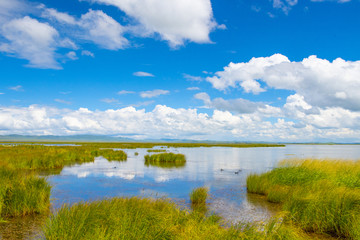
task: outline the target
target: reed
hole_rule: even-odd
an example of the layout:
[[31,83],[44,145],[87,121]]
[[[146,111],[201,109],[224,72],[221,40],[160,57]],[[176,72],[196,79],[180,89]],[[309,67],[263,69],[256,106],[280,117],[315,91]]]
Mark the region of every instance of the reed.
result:
[[250,175],[247,179],[247,186],[248,192],[261,194],[266,196],[269,202],[283,203],[283,208],[287,213],[285,219],[294,223],[305,231],[331,235],[349,239],[360,239],[360,161],[354,161],[326,160],[307,159],[303,160],[289,160],[281,162],[279,167],[267,173]]
[[293,227],[289,227],[276,221],[271,222],[264,226],[249,225],[241,224],[234,226],[224,228],[218,217],[211,216],[207,217],[195,211],[180,210],[175,204],[164,200],[156,200],[133,198],[114,198],[88,203],[79,203],[72,206],[63,206],[56,214],[51,216],[44,228],[42,234],[45,239],[66,239],[70,240],[95,239],[232,239],[277,240],[281,239],[292,240],[297,240],[306,239],[302,233]]

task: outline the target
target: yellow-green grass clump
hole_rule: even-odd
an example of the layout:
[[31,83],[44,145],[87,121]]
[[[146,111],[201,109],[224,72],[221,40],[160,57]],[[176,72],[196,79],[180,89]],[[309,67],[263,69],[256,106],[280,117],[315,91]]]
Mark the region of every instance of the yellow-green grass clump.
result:
[[44,178],[39,177],[31,173],[25,174],[18,171],[10,170],[0,166],[0,221],[7,217],[22,216],[35,213],[44,213],[48,211],[50,202],[49,200],[51,187]]
[[265,195],[270,202],[283,203],[283,207],[287,214],[285,219],[290,220],[306,231],[326,234],[351,239],[360,239],[360,161],[321,160],[307,159],[305,160],[289,160],[281,162],[279,167],[269,172],[259,175],[255,174],[251,175],[247,178],[247,186],[248,192],[261,194]]
[[199,187],[194,189],[193,189],[190,194],[190,200],[192,204],[206,204],[206,200],[208,197],[208,192],[210,190],[206,187]]
[[258,226],[246,225],[242,225],[226,228],[222,227],[218,217],[211,216],[207,217],[197,212],[190,212],[185,210],[181,210],[172,203],[164,200],[156,200],[133,198],[114,198],[105,200],[88,203],[80,203],[76,204],[71,207],[67,206],[62,207],[56,214],[51,216],[44,228],[42,233],[45,239],[65,239],[69,240],[96,239],[205,239],[231,239],[276,240],[280,239],[293,240],[305,239],[303,235],[297,230],[275,222],[267,225],[261,230]]
[[206,200],[207,200],[209,193],[208,195],[209,189],[206,187],[200,187],[193,189],[190,193],[190,198],[191,206],[193,210],[203,214],[206,214],[207,210]]
[[161,153],[159,154],[145,155],[145,165],[148,166],[150,165],[153,166],[168,168],[177,167],[184,167],[186,163],[186,160],[185,155],[181,154],[167,153]]
[[109,161],[123,161],[127,160],[127,155],[124,151],[118,150],[106,149],[102,149],[100,150],[96,150],[91,153],[96,156],[101,156],[105,158]]

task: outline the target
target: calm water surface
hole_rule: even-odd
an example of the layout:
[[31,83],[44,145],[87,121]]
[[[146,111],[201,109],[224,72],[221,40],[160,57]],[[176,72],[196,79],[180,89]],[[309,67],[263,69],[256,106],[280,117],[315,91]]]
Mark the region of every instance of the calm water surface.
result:
[[[185,154],[187,161],[185,166],[180,168],[164,168],[144,165],[144,155],[148,154],[146,149],[127,149],[123,150],[128,154],[128,160],[124,162],[109,162],[102,157],[96,158],[95,162],[63,168],[60,174],[48,176],[48,180],[53,186],[51,196],[52,207],[54,211],[65,203],[72,204],[81,201],[95,200],[113,197],[126,197],[135,196],[159,198],[169,198],[183,207],[189,207],[189,194],[194,187],[207,186],[210,190],[209,209],[230,222],[245,221],[263,221],[276,214],[279,206],[266,203],[263,198],[256,195],[250,195],[246,193],[246,178],[248,174],[256,172],[258,173],[270,170],[276,166],[278,162],[284,159],[313,157],[317,158],[360,159],[360,145],[287,145],[286,147],[268,148],[226,148],[222,147],[202,148],[163,148],[170,152]],[[0,224],[0,232],[11,231],[11,225]],[[15,230],[19,228],[27,228],[14,226]],[[134,156],[137,151],[139,156]]]

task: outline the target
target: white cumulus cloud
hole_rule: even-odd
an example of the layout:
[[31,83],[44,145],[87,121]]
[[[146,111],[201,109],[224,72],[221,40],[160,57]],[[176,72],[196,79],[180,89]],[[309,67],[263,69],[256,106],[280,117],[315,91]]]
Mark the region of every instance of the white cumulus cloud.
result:
[[230,87],[236,88],[240,86],[245,92],[260,93],[267,90],[260,85],[259,80],[263,81],[269,88],[292,90],[304,97],[305,101],[314,106],[323,107],[341,107],[347,109],[360,111],[360,94],[358,94],[360,87],[360,61],[346,61],[340,58],[330,61],[311,56],[298,62],[291,62],[287,57],[280,54],[276,54],[269,57],[252,58],[249,62],[241,63],[231,63],[222,71],[216,72],[214,76],[206,78],[215,88],[221,90],[225,90]]
[[41,135],[45,134],[54,135],[89,134],[113,134],[142,137],[143,138],[169,138],[206,140],[210,139],[221,140],[246,140],[269,141],[312,141],[320,139],[343,141],[358,141],[360,136],[359,123],[360,114],[339,108],[323,109],[317,114],[313,113],[307,116],[301,124],[297,122],[301,119],[288,120],[280,117],[274,122],[267,121],[259,112],[248,114],[234,114],[228,111],[215,110],[210,114],[200,113],[195,109],[172,108],[164,105],[156,105],[152,111],[130,107],[118,109],[110,109],[103,111],[93,111],[86,108],[80,108],[76,110],[58,109],[33,105],[28,107],[0,107],[0,134],[36,134]]
[[115,6],[137,21],[141,25],[137,29],[139,35],[149,35],[153,33],[159,34],[162,39],[168,41],[171,46],[183,45],[185,41],[190,41],[198,43],[207,43],[211,42],[208,34],[218,26],[214,19],[210,0],[169,0],[167,1],[159,0],[90,0],[89,1],[101,4],[111,5]]
[[2,25],[0,32],[8,42],[0,44],[0,51],[19,58],[28,60],[30,62],[26,66],[38,68],[45,68],[60,69],[61,67],[55,59],[55,51],[58,45],[57,39],[59,34],[55,28],[46,23],[39,22],[39,21],[27,16],[18,19],[14,19]]
[[128,46],[129,43],[127,39],[123,37],[124,27],[116,21],[111,17],[106,14],[102,11],[99,10],[95,11],[90,9],[89,12],[81,16],[81,18],[78,24],[82,27],[85,32],[82,36],[85,39],[93,42],[97,44],[101,47],[106,49],[115,50],[122,49]]

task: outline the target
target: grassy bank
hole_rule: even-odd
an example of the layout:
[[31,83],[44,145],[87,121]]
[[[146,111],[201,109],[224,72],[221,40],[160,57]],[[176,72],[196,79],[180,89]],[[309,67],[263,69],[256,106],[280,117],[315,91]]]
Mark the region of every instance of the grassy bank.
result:
[[127,199],[123,197],[89,203],[81,203],[71,206],[73,207],[65,206],[59,210],[57,214],[52,216],[44,228],[43,234],[46,239],[66,239],[70,240],[93,239],[250,239],[264,239],[273,240],[278,239],[297,240],[306,239],[302,234],[292,228],[273,222],[261,228],[259,226],[241,225],[228,228],[222,227],[218,217],[211,216],[207,217],[195,211],[191,212],[177,208],[173,203],[163,200],[156,200],[133,198]]
[[146,166],[154,166],[167,168],[176,167],[184,167],[186,163],[186,160],[185,155],[181,154],[167,153],[161,153],[159,154],[145,155],[144,157]]
[[267,173],[259,175],[250,175],[247,180],[247,184],[248,192],[261,194],[266,196],[268,201],[283,204],[283,208],[286,213],[285,220],[294,222],[298,226],[306,231],[324,234],[351,239],[360,239],[360,161],[350,161],[320,160],[309,159],[305,160],[295,160],[282,162],[279,167]]
[[0,221],[8,217],[21,216],[36,213],[43,213],[48,211],[50,202],[49,200],[51,187],[44,178],[38,177],[35,170],[54,169],[60,169],[65,166],[74,164],[94,161],[94,157],[99,156],[103,156],[110,160],[121,161],[126,160],[127,156],[123,151],[115,151],[107,149],[104,150],[91,147],[69,146],[53,146],[31,145],[18,145],[14,146],[0,146]]

